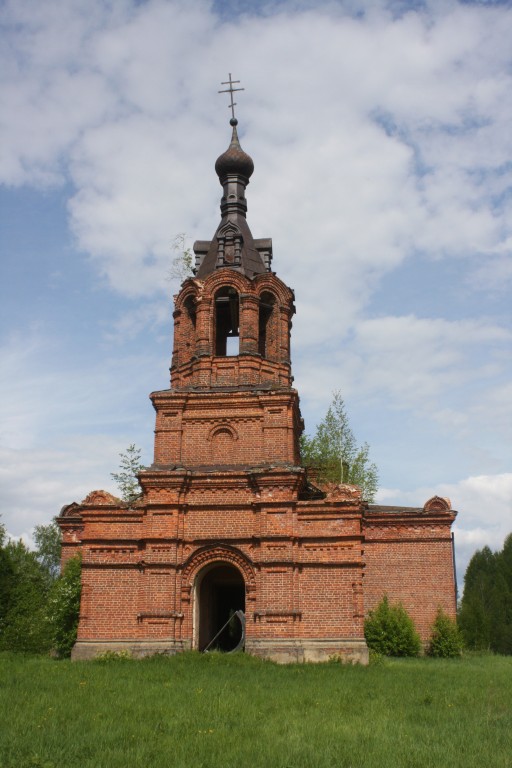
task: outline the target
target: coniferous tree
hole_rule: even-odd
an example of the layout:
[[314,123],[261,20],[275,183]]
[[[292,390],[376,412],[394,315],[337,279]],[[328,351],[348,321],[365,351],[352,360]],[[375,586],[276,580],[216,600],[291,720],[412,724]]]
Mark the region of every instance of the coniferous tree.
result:
[[489,547],[485,547],[473,555],[466,570],[464,592],[459,613],[459,624],[463,633],[465,642],[468,648],[479,650],[490,649],[491,643],[490,598],[493,587],[493,581],[495,568],[494,561],[494,556]]
[[495,588],[495,599],[493,603],[494,621],[494,631],[493,644],[495,652],[506,654],[512,654],[512,533],[505,540],[503,550],[497,553],[496,579]]
[[13,565],[5,546],[6,539],[4,526],[0,524],[0,644],[6,619],[12,600],[12,595],[15,575]]
[[474,554],[466,570],[464,592],[459,611],[459,625],[468,648],[479,650],[490,650],[497,653],[512,654],[512,534],[507,537],[502,551],[493,553],[487,546]]

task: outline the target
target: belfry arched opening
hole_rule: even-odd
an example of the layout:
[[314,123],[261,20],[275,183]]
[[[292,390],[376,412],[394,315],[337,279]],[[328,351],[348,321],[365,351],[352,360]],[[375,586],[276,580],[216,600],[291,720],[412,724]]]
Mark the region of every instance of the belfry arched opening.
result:
[[240,612],[245,613],[245,583],[242,575],[238,569],[232,565],[220,562],[206,567],[198,576],[196,589],[198,630],[197,641],[197,646],[200,651],[206,651],[219,650],[225,652],[230,652],[243,646],[244,623],[240,618]]

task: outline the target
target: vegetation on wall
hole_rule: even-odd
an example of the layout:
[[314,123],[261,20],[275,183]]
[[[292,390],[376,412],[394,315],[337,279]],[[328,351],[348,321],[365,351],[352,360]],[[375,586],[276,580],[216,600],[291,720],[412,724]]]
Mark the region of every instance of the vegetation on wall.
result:
[[111,476],[114,480],[119,490],[122,500],[129,503],[136,501],[142,495],[142,491],[138,481],[138,473],[145,468],[140,462],[141,450],[132,443],[125,451],[119,454],[121,459],[118,473],[111,473]]
[[174,254],[168,274],[169,281],[177,280],[181,283],[186,279],[193,275],[193,268],[194,256],[191,248],[187,246],[187,237],[186,233],[179,233],[174,238],[171,244],[171,249]]
[[359,486],[366,501],[373,502],[378,486],[378,471],[376,465],[370,461],[368,444],[358,445],[349,423],[341,393],[337,390],[333,395],[333,400],[324,418],[319,424],[313,437],[302,435],[301,440],[301,452],[302,464],[308,469],[311,479],[321,485],[326,482],[345,483]]

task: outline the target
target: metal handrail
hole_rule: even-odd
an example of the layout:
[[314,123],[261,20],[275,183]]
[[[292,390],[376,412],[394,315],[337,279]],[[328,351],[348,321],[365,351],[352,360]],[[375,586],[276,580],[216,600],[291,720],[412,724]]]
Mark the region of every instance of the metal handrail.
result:
[[246,621],[244,612],[242,610],[238,610],[233,614],[231,615],[225,623],[216,634],[203,650],[203,653],[206,653],[223,631],[228,625],[234,616],[238,618],[241,624],[242,630],[241,638],[236,647],[227,653],[232,653],[240,650],[244,647],[245,641],[245,627]]

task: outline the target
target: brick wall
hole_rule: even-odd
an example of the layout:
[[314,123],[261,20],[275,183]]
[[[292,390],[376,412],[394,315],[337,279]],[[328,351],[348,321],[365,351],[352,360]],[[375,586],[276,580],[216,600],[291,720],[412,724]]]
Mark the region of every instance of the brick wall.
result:
[[440,512],[421,509],[402,509],[379,507],[370,508],[364,519],[364,555],[366,566],[364,572],[364,600],[366,613],[377,605],[386,593],[391,603],[401,602],[413,619],[423,641],[427,642],[431,633],[431,627],[439,607],[454,619],[456,614],[455,578],[452,551],[451,527],[456,515],[449,507]]

